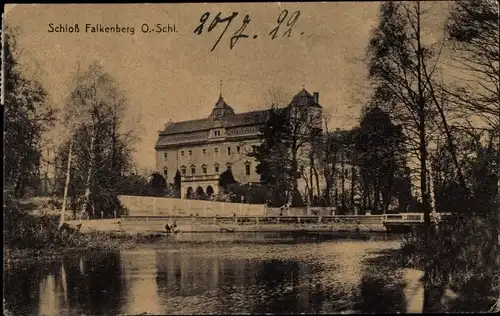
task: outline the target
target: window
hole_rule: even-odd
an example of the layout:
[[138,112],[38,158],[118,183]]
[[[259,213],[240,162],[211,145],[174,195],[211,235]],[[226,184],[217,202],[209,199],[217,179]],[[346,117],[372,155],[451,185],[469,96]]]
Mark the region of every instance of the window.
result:
[[238,146],[236,147],[237,153],[238,154],[240,154],[240,146]]
[[226,164],[227,170],[231,171],[232,167],[231,163],[228,163]]
[[168,155],[166,151],[163,155],[164,156],[164,160],[167,160]]
[[230,156],[231,154],[231,147],[227,147],[227,155]]
[[245,173],[248,177],[250,174],[250,164],[246,164],[245,167]]
[[202,165],[203,173],[204,174],[206,175],[207,173],[207,166],[206,165]]
[[166,167],[164,167],[163,172],[165,179],[169,178],[168,177],[168,168]]
[[191,171],[192,175],[195,175],[196,171],[196,167],[193,165],[191,165]]
[[202,152],[205,157],[206,155],[206,149],[202,149]]
[[214,131],[214,135],[217,137],[219,137],[221,135],[220,132],[221,131]]
[[216,148],[213,150],[215,151],[215,155],[218,156],[219,154],[219,150],[220,149]]
[[181,151],[181,156],[184,156],[184,151]]
[[192,150],[189,150],[189,156],[192,156]]
[[219,173],[219,165],[217,162],[214,166],[215,173]]
[[184,166],[182,166],[181,169],[182,176],[186,176],[186,167]]

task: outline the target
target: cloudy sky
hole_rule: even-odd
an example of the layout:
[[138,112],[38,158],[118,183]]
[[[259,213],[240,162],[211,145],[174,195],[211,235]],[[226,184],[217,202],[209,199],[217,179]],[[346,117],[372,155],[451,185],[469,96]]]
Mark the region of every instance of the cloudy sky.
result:
[[[349,127],[357,122],[359,111],[369,94],[369,83],[366,78],[365,53],[371,30],[378,22],[378,2],[326,3],[165,4],[77,5],[9,5],[6,9],[6,24],[18,29],[19,59],[26,69],[26,74],[40,81],[48,92],[52,103],[56,106],[62,105],[70,89],[70,84],[78,63],[83,67],[97,60],[116,80],[130,102],[127,124],[134,124],[140,140],[137,144],[136,160],[140,167],[154,168],[154,149],[157,133],[169,120],[178,121],[206,117],[217,100],[222,78],[224,99],[238,112],[262,108],[269,102],[270,90],[279,91],[287,101],[304,86],[311,93],[315,91],[320,92],[320,102],[328,113],[333,114],[328,127]],[[300,10],[300,15],[293,26],[291,36],[272,39],[269,33],[276,27],[278,17],[284,9],[289,11],[277,35],[282,34],[291,15]],[[97,33],[85,33],[85,24],[109,26],[134,27],[135,34]],[[222,19],[234,12],[238,12],[214,51],[210,51],[226,25],[221,23],[208,33],[208,25],[220,11]],[[157,24],[175,26],[177,33],[141,32],[142,24],[153,26]],[[241,38],[230,50],[230,39],[241,27],[246,13],[251,20],[243,31],[249,38]],[[80,33],[49,32],[51,22],[54,26],[79,24]],[[205,11],[211,13],[202,34],[193,33]]]

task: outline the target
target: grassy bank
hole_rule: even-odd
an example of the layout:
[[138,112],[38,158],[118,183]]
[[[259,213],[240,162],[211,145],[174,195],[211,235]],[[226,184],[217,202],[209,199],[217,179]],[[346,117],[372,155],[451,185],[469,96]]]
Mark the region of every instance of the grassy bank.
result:
[[32,210],[33,206],[26,207],[27,204],[10,202],[4,207],[4,228],[3,232],[4,242],[4,264],[11,264],[20,260],[43,260],[74,253],[107,251],[134,247],[137,243],[151,242],[163,237],[161,234],[139,234],[133,235],[121,233],[103,232],[94,232],[70,234],[62,233],[58,231],[59,218],[56,214],[50,214],[38,215]]
[[[423,281],[428,287],[442,292],[446,287],[458,294],[457,298],[445,311],[458,311],[462,312],[473,311],[488,311],[498,299],[500,292],[499,282],[500,278],[500,260],[498,253],[494,253],[490,243],[493,237],[490,222],[485,218],[467,218],[453,217],[441,223],[426,246],[423,231],[416,231],[405,238],[402,243],[401,256],[403,266],[427,271]],[[435,308],[442,310],[442,305]],[[437,306],[442,303],[436,302]]]

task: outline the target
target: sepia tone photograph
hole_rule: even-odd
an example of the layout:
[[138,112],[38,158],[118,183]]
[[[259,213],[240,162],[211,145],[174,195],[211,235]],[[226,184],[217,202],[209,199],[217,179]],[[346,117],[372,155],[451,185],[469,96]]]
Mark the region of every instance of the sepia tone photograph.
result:
[[496,313],[500,312],[500,235],[499,164],[500,160],[499,3],[493,0],[460,0],[452,1],[418,1],[105,4],[5,4],[2,25],[3,188],[3,315],[192,315]]

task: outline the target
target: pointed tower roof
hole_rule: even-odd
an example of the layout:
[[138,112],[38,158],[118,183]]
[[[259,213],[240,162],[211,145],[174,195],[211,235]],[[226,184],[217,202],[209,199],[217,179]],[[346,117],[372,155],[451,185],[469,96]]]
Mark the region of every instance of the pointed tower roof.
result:
[[322,107],[316,101],[315,96],[314,96],[308,92],[304,87],[300,92],[295,95],[292,100],[291,105],[300,106],[307,106]]
[[210,115],[211,118],[215,119],[219,119],[223,117],[231,115],[235,115],[235,112],[233,108],[225,102],[222,96],[223,95],[220,95],[218,101],[216,102],[214,107]]

